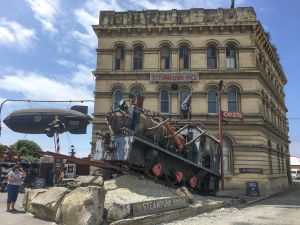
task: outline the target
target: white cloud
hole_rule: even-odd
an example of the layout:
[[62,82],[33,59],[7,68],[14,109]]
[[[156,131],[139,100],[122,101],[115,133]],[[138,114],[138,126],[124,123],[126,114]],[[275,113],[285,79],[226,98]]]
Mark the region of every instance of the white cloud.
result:
[[86,86],[82,85],[75,85],[72,83],[68,83],[55,80],[47,77],[41,74],[36,73],[32,72],[26,72],[18,70],[20,71],[15,71],[11,74],[2,76],[0,79],[0,89],[12,92],[21,92],[25,98],[39,100],[39,99],[46,100],[74,100],[93,99],[92,90],[89,90]]
[[99,14],[100,10],[110,10],[121,11],[125,9],[120,6],[121,1],[113,0],[87,0],[81,8],[77,8],[74,13],[77,23],[81,25],[84,31],[73,30],[71,33],[74,38],[80,42],[82,46],[80,49],[80,51],[86,59],[90,60],[90,56],[95,57],[94,50],[97,46],[97,38],[92,28],[92,24],[93,25],[99,24]]
[[33,41],[37,39],[36,37],[36,33],[34,29],[29,29],[14,21],[9,21],[5,18],[0,18],[0,45],[8,46],[13,47],[19,47],[23,49],[27,49],[32,47],[33,45]]
[[177,1],[179,2],[173,1],[169,1],[165,0],[161,1],[156,1],[142,0],[138,1],[134,0],[130,0],[131,4],[136,5],[134,6],[139,8],[146,9],[155,9],[166,10],[175,9],[179,9],[183,8],[183,6],[182,1]]
[[34,13],[35,18],[40,22],[45,30],[50,32],[51,33],[57,33],[58,31],[54,24],[55,24],[56,17],[58,14],[60,10],[60,4],[59,0],[26,0],[30,7]]
[[57,61],[57,63],[68,68],[73,71],[71,75],[72,77],[71,82],[75,85],[81,85],[88,86],[93,85],[95,84],[94,77],[92,73],[92,71],[93,69],[82,64],[76,64],[73,62],[69,60],[63,59],[61,59]]
[[76,65],[76,64],[69,60],[64,59],[61,59],[57,60],[57,63],[63,66],[71,68],[69,67],[75,67]]
[[95,83],[94,78],[93,80],[92,68],[87,67],[84,65],[80,64],[76,66],[77,68],[77,70],[71,75],[73,76],[72,81],[75,84],[90,86],[88,85],[94,85]]

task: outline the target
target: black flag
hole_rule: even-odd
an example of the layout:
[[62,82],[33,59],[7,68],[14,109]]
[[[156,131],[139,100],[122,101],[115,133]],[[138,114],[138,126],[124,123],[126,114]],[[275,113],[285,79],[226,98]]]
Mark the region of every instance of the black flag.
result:
[[231,0],[231,8],[232,10],[235,6],[235,0]]
[[180,107],[181,111],[180,109],[180,118],[182,119],[186,119],[190,118],[190,109],[191,101],[192,93],[187,96],[187,97],[182,103]]

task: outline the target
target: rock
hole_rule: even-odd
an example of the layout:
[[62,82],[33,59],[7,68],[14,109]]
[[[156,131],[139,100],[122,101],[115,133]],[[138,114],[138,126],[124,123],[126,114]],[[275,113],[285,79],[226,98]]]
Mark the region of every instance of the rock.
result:
[[103,187],[103,182],[104,184],[102,176],[93,176],[89,175],[91,176],[78,176],[75,181],[77,187],[83,187],[92,186],[96,186]]
[[110,221],[114,221],[123,219],[129,216],[131,211],[131,204],[121,204],[114,202],[109,206],[109,208],[107,210],[107,219]]
[[94,186],[89,186],[87,187],[81,187],[77,188],[65,196],[57,212],[56,220],[59,224],[66,225],[100,225],[103,221],[104,206],[105,196],[105,192],[103,188]]
[[30,190],[27,190],[24,195],[22,202],[23,207],[25,211],[32,211],[32,207],[31,203],[33,199],[37,197],[38,195],[47,191],[46,189],[34,189]]
[[31,201],[32,207],[31,211],[29,211],[39,218],[48,220],[55,221],[56,217],[57,210],[63,199],[65,195],[69,193],[70,191],[69,189],[62,187],[55,187],[50,189],[45,192],[40,194],[35,198]]
[[181,196],[185,196],[189,204],[190,202],[190,204],[194,203],[194,199],[192,194],[190,193],[186,187],[182,187],[178,188],[175,192],[176,195]]

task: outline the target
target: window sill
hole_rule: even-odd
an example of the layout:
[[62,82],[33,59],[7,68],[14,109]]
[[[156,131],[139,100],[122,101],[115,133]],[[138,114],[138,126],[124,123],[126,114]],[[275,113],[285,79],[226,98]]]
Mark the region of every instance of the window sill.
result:
[[219,114],[217,113],[209,113],[206,115],[211,116],[217,116]]
[[233,177],[233,174],[224,174],[224,178],[229,178]]

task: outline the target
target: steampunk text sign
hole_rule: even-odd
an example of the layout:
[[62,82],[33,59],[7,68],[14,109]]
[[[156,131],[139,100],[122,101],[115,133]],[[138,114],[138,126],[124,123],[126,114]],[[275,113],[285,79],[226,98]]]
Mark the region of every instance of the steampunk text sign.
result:
[[261,168],[239,168],[239,172],[242,173],[254,173],[259,174],[263,173],[263,169]]
[[222,111],[222,117],[225,118],[237,118],[242,119],[243,117],[243,113],[241,112],[234,112]]
[[153,82],[183,82],[198,81],[199,79],[199,75],[198,73],[184,72],[162,72],[160,73],[151,73],[150,76],[150,81]]
[[152,214],[160,212],[167,211],[175,209],[187,207],[189,205],[187,202],[186,198],[184,196],[181,196],[177,197],[167,198],[161,199],[148,201],[142,202],[132,203],[133,217]]

